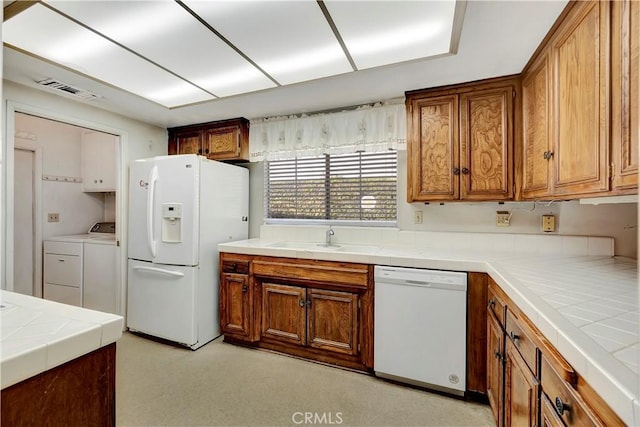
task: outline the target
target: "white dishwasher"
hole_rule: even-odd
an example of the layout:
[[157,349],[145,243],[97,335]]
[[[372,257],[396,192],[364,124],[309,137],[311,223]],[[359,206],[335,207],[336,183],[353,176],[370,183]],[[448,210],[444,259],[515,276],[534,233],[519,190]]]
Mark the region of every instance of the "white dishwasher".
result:
[[467,273],[381,266],[375,266],[374,362],[374,371],[377,376],[463,396],[466,386],[466,337]]

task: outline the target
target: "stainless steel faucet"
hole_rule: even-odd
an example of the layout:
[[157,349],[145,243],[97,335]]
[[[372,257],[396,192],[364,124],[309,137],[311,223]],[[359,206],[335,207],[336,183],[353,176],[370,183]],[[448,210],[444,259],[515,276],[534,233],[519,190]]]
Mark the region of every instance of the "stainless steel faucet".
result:
[[326,232],[326,238],[325,245],[328,246],[332,246],[331,237],[336,234],[330,225],[329,228]]

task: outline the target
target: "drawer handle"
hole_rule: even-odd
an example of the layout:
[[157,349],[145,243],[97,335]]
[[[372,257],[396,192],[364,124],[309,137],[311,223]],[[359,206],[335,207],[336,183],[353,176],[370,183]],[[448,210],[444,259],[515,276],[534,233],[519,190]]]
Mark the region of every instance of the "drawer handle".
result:
[[58,259],[59,262],[65,262],[65,260],[63,259]]
[[488,303],[487,307],[488,309],[492,309],[495,305],[496,304],[496,300],[495,298],[491,298]]
[[514,342],[519,340],[520,338],[521,337],[517,334],[515,334],[512,330],[510,333],[510,337]]
[[569,404],[563,402],[561,398],[559,396],[555,398],[555,407],[558,414],[562,416],[565,411],[570,411],[570,405],[567,405]]

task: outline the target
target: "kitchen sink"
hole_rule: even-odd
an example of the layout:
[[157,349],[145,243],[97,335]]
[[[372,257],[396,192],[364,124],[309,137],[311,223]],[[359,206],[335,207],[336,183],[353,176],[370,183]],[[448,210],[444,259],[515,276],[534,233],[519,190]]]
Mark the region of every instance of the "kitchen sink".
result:
[[372,245],[342,244],[335,244],[327,245],[324,243],[291,241],[283,241],[267,245],[268,247],[290,249],[305,251],[329,251],[333,252],[338,251],[343,252],[366,253],[372,253],[378,251],[379,247]]

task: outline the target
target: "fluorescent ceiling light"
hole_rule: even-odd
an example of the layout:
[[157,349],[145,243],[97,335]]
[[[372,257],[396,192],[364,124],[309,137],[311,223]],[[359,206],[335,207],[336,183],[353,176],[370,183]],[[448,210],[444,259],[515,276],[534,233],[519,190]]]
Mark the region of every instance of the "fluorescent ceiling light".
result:
[[[3,38],[5,42],[36,55],[58,63],[99,80],[146,98],[170,108],[176,106],[213,99],[212,95],[192,85],[130,52],[112,43],[81,26],[63,17],[40,4],[36,4],[5,22],[3,26]],[[171,98],[158,98],[154,96],[158,89],[166,87],[183,87],[183,92],[174,92],[175,96]]]
[[184,3],[249,57],[260,67],[282,85],[315,79],[353,71],[337,40],[316,1],[237,1],[229,2],[184,0]]
[[452,0],[432,1],[355,1],[325,0],[322,4],[315,1],[242,0],[230,1],[168,0],[122,1],[91,0],[79,1],[43,0],[12,17],[3,23],[3,37],[7,46],[67,68],[87,77],[148,99],[168,108],[175,108],[223,97],[247,93],[351,72],[357,70],[450,53],[456,2]]
[[340,34],[358,69],[363,69],[450,53],[456,2],[452,0],[432,1],[376,1],[366,2],[366,7],[362,2],[354,1],[325,0],[325,4]]
[[[118,2],[116,7],[109,1],[80,2],[58,1],[48,2],[55,8],[143,56],[218,97],[227,96],[269,88],[277,86],[269,78],[225,43],[173,0],[155,0],[151,1]],[[231,69],[243,76],[237,79],[221,78],[215,77],[229,75]]]

